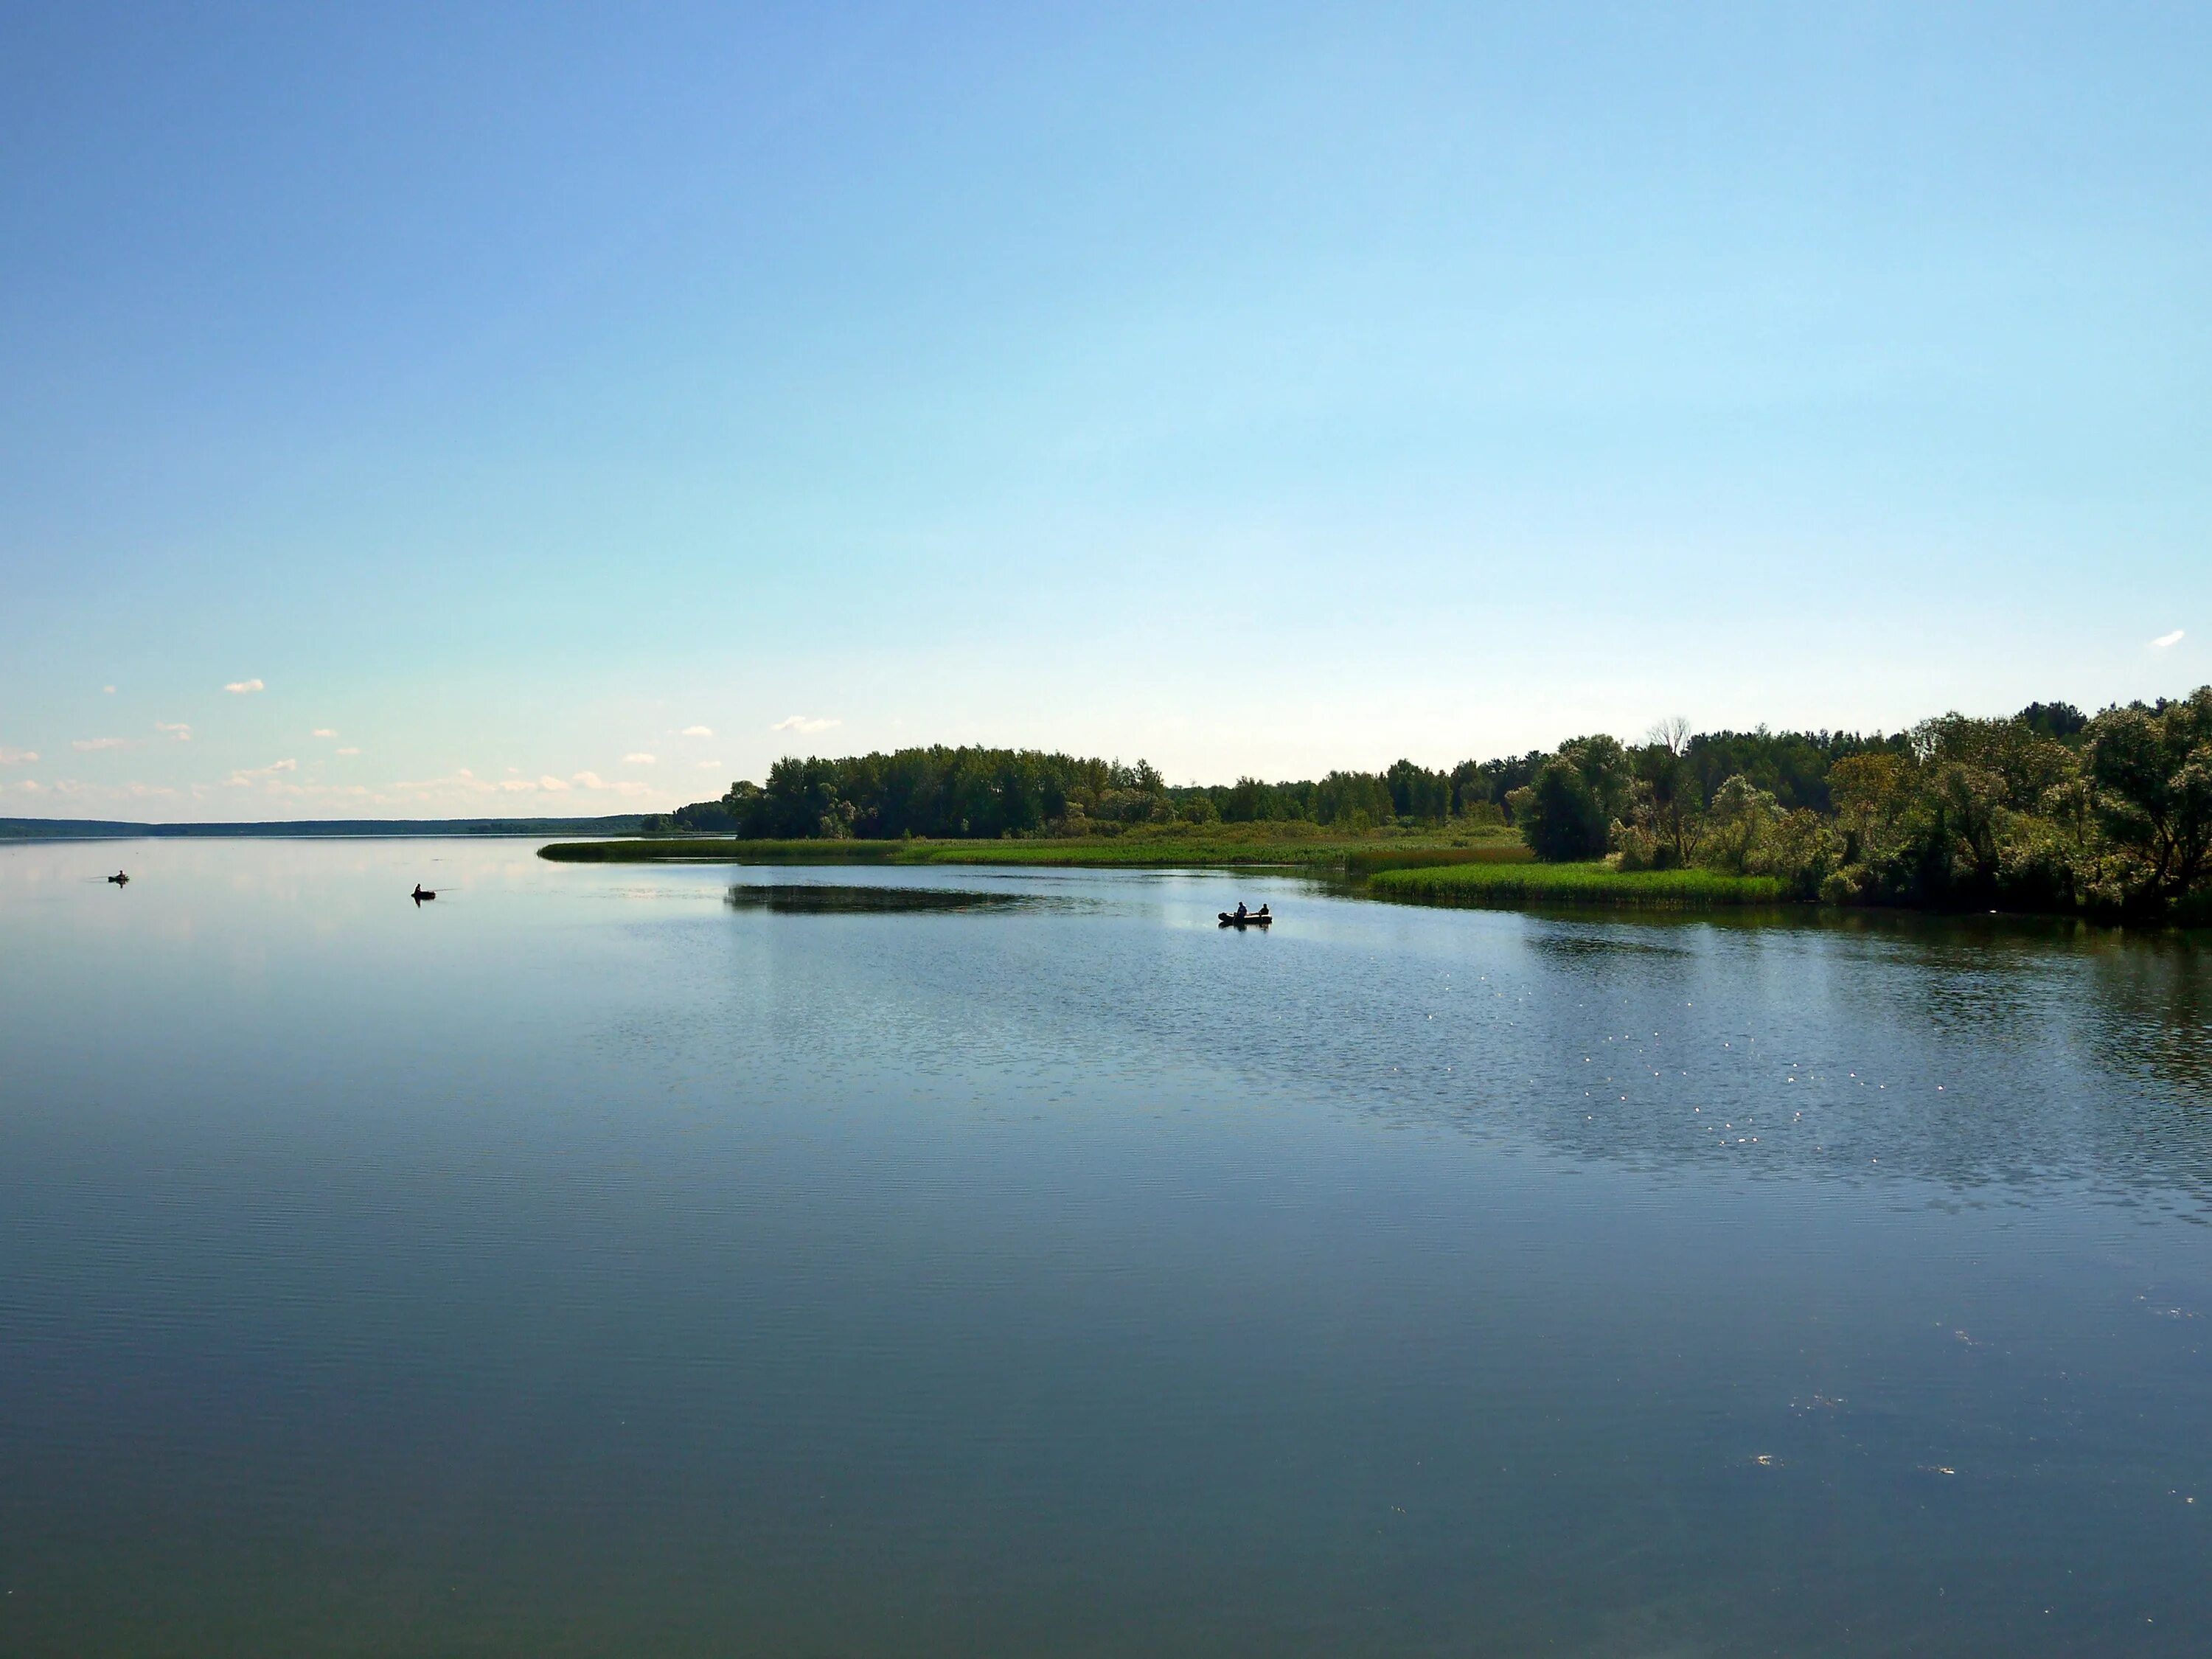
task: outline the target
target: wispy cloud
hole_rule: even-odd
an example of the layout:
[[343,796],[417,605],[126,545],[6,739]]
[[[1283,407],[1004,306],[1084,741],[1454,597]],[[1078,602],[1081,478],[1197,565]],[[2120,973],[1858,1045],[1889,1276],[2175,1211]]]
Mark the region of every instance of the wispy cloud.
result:
[[321,739],[331,739],[337,737],[338,733],[334,728],[314,728],[310,734],[312,738]]
[[714,771],[720,769],[725,763],[720,760],[708,760],[696,763],[696,769]]
[[156,730],[167,735],[176,741],[187,742],[192,739],[192,728],[189,723],[155,721],[155,726]]
[[270,779],[280,774],[296,771],[297,761],[292,758],[283,758],[261,768],[234,770],[225,781],[228,787],[250,787],[257,782]]
[[131,746],[130,740],[118,737],[101,737],[98,738],[72,740],[72,748],[80,752],[92,752],[125,749]]
[[683,729],[680,735],[688,738],[711,738],[714,734],[711,728],[703,725],[695,725]]
[[51,787],[27,779],[14,786],[15,793],[34,795],[53,795],[75,802],[125,802],[174,796],[179,792],[171,787],[136,781],[118,784],[97,784],[73,779],[57,780]]
[[2170,648],[2181,641],[2185,637],[2185,630],[2178,629],[2149,641],[2150,648],[2161,651]]
[[342,757],[351,757],[357,756],[362,751],[356,746],[344,746],[337,749],[334,753]]
[[787,731],[800,734],[814,734],[832,729],[841,725],[842,721],[836,718],[810,717],[799,714],[794,714],[770,726],[770,731],[784,732]]
[[225,692],[234,695],[246,695],[258,693],[265,690],[264,681],[258,678],[225,684],[223,689]]
[[0,765],[27,764],[36,763],[40,757],[38,751],[0,746]]
[[650,765],[657,763],[657,757],[650,753],[635,752],[623,756],[623,763],[626,765]]
[[[521,795],[534,792],[556,793],[576,791],[598,791],[628,799],[650,796],[653,791],[641,781],[608,781],[590,771],[578,773],[566,780],[548,774],[533,781],[515,776],[497,780],[479,776],[468,769],[456,769],[447,775],[398,782],[381,792],[368,792],[368,798],[380,804],[404,805],[417,810],[433,804],[447,804],[464,810],[487,797]],[[319,786],[292,786],[264,781],[264,791],[286,793],[342,793]]]
[[103,695],[114,695],[117,688],[112,684],[106,684],[102,687]]
[[450,776],[422,780],[400,781],[392,786],[392,789],[404,794],[461,793],[477,794],[496,792],[497,786],[492,781],[477,778],[470,769],[459,768]]
[[570,783],[580,789],[611,793],[625,797],[634,797],[651,793],[650,787],[641,781],[627,780],[608,781],[592,771],[581,771],[571,775]]

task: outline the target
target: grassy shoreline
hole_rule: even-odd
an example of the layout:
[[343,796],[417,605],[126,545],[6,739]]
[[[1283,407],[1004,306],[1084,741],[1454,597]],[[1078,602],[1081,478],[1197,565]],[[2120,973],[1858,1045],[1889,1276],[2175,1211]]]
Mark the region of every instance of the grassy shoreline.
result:
[[1349,878],[1357,890],[1386,900],[1450,905],[1575,905],[1621,908],[1709,908],[1779,905],[1782,884],[1770,877],[1732,877],[1699,869],[1620,873],[1603,863],[1540,864],[1514,836],[1338,836],[1272,832],[1261,828],[1201,831],[1167,826],[1109,838],[934,841],[778,841],[694,837],[554,842],[539,848],[539,857],[558,862],[846,866],[1273,869]]
[[1782,884],[1772,877],[1728,875],[1698,868],[1621,873],[1600,862],[1553,864],[1473,864],[1443,867],[1394,869],[1379,872],[1367,884],[1376,896],[1431,902],[1483,905],[1564,904],[1645,908],[1711,908],[1778,905],[1784,902]]
[[[1345,880],[1347,890],[1389,902],[1477,908],[1580,907],[1617,909],[1729,910],[1803,908],[1784,897],[1781,881],[1766,876],[1732,876],[1698,868],[1620,873],[1602,862],[1540,864],[1513,835],[1390,833],[1345,836],[1242,824],[1198,831],[1171,825],[1109,837],[970,840],[744,840],[695,836],[554,842],[538,848],[538,856],[556,862],[627,864],[670,863],[926,867],[1000,866],[1279,871]],[[2170,920],[2191,930],[2212,925],[2212,899],[2201,896]]]
[[768,841],[696,837],[552,842],[538,849],[550,861],[590,863],[694,863],[932,866],[996,865],[1104,868],[1237,867],[1322,870],[1362,874],[1396,868],[1524,864],[1530,854],[1516,837],[1370,836],[1168,830],[1095,838],[936,841]]

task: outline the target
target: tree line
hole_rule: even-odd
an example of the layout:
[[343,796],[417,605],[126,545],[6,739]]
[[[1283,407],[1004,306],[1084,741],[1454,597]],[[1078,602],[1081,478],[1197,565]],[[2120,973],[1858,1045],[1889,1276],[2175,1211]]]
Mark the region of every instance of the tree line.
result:
[[2112,707],[2091,719],[2067,704],[2034,704],[2006,720],[1944,714],[1893,737],[1843,740],[1789,733],[1743,746],[1732,733],[1705,749],[1674,721],[1632,747],[1601,734],[1564,744],[1507,798],[1516,827],[1539,859],[1607,859],[1623,870],[1690,866],[1778,878],[1789,896],[1827,902],[2156,915],[2212,884],[2212,686],[2184,699]]
[[739,780],[720,799],[689,805],[647,827],[763,838],[952,838],[1115,835],[1138,824],[1309,823],[1340,832],[1510,824],[1540,860],[1607,860],[1623,870],[1693,866],[1778,877],[1792,896],[1830,902],[2145,914],[2162,909],[2212,881],[2212,686],[2184,699],[2111,707],[2092,718],[2065,702],[2036,703],[2004,720],[1946,714],[1893,734],[1819,731],[1691,732],[1680,720],[1663,723],[1635,744],[1594,733],[1548,750],[1431,770],[1402,758],[1382,772],[1334,771],[1315,780],[1170,787],[1152,765],[1036,750],[940,745],[845,757],[784,757],[761,784]]

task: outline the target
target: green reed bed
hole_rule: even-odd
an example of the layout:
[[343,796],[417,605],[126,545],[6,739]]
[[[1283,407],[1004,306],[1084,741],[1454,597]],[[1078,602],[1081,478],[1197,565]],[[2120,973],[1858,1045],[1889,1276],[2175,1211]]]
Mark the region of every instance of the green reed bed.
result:
[[902,842],[814,840],[772,841],[678,836],[606,841],[556,842],[539,848],[538,856],[552,861],[586,863],[642,863],[667,862],[870,864],[898,863]]
[[[905,862],[939,865],[1018,865],[1092,867],[1257,867],[1340,869],[1345,867],[1354,848],[1346,842],[1305,838],[1233,839],[1204,836],[1126,836],[1109,839],[1048,839],[918,842]],[[1436,863],[1447,849],[1431,848],[1419,854],[1421,863]]]
[[1404,831],[1334,835],[1308,824],[1237,824],[1194,829],[1181,826],[1142,826],[1114,836],[958,840],[746,840],[690,836],[660,836],[614,841],[551,842],[539,854],[554,861],[601,863],[705,862],[931,866],[997,865],[1098,867],[1280,867],[1364,872],[1398,866],[1436,866],[1466,860],[1526,860],[1528,852],[1517,839],[1469,837],[1466,833]]
[[1778,904],[1782,900],[1781,883],[1771,877],[1734,876],[1698,869],[1619,872],[1601,862],[1559,864],[1471,862],[1441,867],[1386,869],[1375,873],[1367,884],[1376,896],[1451,903],[1513,905],[1553,903],[1627,907],[1694,908]]
[[1518,837],[1498,839],[1459,847],[1360,847],[1346,854],[1344,866],[1351,873],[1372,875],[1384,871],[1424,869],[1471,864],[1520,866],[1532,862],[1534,854]]

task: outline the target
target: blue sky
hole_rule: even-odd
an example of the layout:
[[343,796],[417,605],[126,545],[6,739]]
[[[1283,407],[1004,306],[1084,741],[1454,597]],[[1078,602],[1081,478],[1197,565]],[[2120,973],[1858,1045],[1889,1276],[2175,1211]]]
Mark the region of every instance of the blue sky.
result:
[[1477,757],[1656,721],[1893,727],[1933,712],[2178,694],[2212,672],[2212,9],[2188,6],[1734,8],[8,7],[0,27],[0,813],[182,818],[618,811],[702,798],[783,753],[975,740],[1150,757],[1176,781]]

